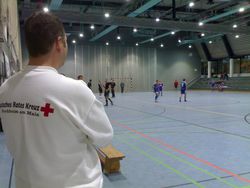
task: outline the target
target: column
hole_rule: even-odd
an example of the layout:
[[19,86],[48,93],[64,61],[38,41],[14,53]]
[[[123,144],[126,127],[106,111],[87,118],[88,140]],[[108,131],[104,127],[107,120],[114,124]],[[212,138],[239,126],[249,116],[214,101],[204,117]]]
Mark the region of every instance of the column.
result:
[[229,69],[229,77],[233,77],[234,67],[234,59],[232,58],[230,58],[230,59],[229,63],[230,61]]
[[208,73],[207,77],[210,78],[211,78],[211,63],[213,62],[209,61],[208,62]]

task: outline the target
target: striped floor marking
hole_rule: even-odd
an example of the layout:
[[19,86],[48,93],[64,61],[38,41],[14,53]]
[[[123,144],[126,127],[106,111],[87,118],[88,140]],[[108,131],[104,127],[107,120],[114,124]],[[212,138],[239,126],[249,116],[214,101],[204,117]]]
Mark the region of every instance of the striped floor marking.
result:
[[[154,104],[161,107],[171,107],[179,109],[190,110],[195,111],[208,113],[213,114],[224,116],[230,117],[243,118],[243,116],[241,115],[233,114],[218,112],[202,109],[200,109],[196,107],[194,108],[195,107],[184,106],[176,105],[166,104],[162,104],[158,103],[156,104],[151,102],[145,101],[139,101],[145,104],[152,104],[150,105]],[[131,100],[137,101],[138,103],[138,100],[132,99]],[[224,104],[220,105],[223,106],[223,105]]]
[[153,146],[155,145],[148,143],[150,142],[146,140],[137,136],[135,136],[131,134],[128,135],[131,137],[137,139],[144,143],[152,148],[153,148],[161,153],[170,157],[185,164],[186,164],[191,167],[206,174],[207,175],[216,179],[219,181],[220,181],[230,186],[231,187],[235,188],[239,188],[239,187],[233,184],[232,184],[228,181],[224,180],[218,176],[215,175],[211,173],[206,170],[199,167],[198,167],[192,163],[183,159],[182,158],[168,152],[167,152],[164,150],[156,146]]
[[232,176],[241,181],[245,182],[250,183],[250,180],[246,178],[240,176],[224,168],[218,166],[210,162],[195,156],[191,154],[184,151],[178,149],[173,146],[166,143],[158,139],[154,138],[151,137],[127,126],[122,124],[115,121],[111,121],[116,125],[122,127],[143,137],[149,140],[162,145],[172,150],[185,156],[189,157],[189,158],[202,163],[213,168],[225,173]]
[[187,175],[179,171],[167,164],[156,158],[144,151],[135,146],[124,140],[120,138],[117,138],[119,141],[127,145],[132,148],[132,149],[145,156],[151,160],[168,169],[180,176],[186,180],[193,183],[196,187],[201,188],[206,188],[199,183]]
[[[204,129],[211,130],[217,132],[218,132],[231,136],[237,137],[237,138],[249,141],[250,139],[250,137],[237,134],[225,131],[218,129],[208,127],[204,126],[194,123],[190,122],[177,119],[167,116],[159,116],[160,118],[164,118],[168,120],[171,120],[184,123],[190,125],[197,127],[203,128]],[[117,106],[118,108],[122,108],[129,109],[135,111],[137,111],[143,113],[152,115],[152,113],[140,111],[136,109],[126,107],[122,106]],[[157,116],[156,114],[155,116]]]
[[[170,105],[166,104],[166,106],[177,108],[181,108],[182,109],[195,111],[200,112],[208,113],[217,115],[230,117],[243,118],[243,116],[241,115],[232,114],[226,113],[218,112],[207,110],[201,109],[190,107],[182,107],[174,105]],[[164,105],[158,104],[156,105],[162,106]],[[221,106],[223,106],[222,104]]]

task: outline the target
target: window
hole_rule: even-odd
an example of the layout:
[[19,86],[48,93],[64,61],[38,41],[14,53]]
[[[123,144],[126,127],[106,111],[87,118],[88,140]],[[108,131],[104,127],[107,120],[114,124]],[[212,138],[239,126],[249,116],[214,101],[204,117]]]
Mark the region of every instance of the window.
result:
[[241,62],[240,67],[241,73],[250,73],[250,59],[246,57],[245,57],[241,59]]
[[234,73],[250,73],[250,56],[245,56],[245,57],[237,59],[234,60]]
[[201,75],[207,75],[208,71],[208,62],[206,61],[202,61],[201,64]]
[[224,73],[228,73],[229,71],[229,59],[222,59],[224,60],[213,61],[211,67],[211,73],[214,74],[218,75],[219,74]]

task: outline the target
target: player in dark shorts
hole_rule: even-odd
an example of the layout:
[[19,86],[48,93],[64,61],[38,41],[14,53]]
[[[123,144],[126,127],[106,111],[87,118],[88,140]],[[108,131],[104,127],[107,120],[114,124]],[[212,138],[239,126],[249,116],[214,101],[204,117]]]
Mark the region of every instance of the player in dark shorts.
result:
[[187,102],[186,97],[186,88],[187,86],[186,79],[183,79],[180,85],[181,87],[181,94],[179,98],[179,102],[181,102],[182,96],[183,94],[184,96],[184,102]]

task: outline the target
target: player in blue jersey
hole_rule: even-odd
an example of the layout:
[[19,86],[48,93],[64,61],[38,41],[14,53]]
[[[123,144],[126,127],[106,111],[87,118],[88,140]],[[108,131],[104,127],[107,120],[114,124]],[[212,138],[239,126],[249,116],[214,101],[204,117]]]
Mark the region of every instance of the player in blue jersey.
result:
[[186,90],[187,86],[186,79],[184,78],[181,83],[180,85],[181,89],[181,94],[179,98],[179,102],[181,102],[182,96],[183,94],[184,96],[184,102],[187,102],[186,97]]
[[158,80],[156,80],[155,84],[153,86],[153,90],[155,94],[155,102],[159,102],[157,100],[159,96],[160,92],[160,85]]

